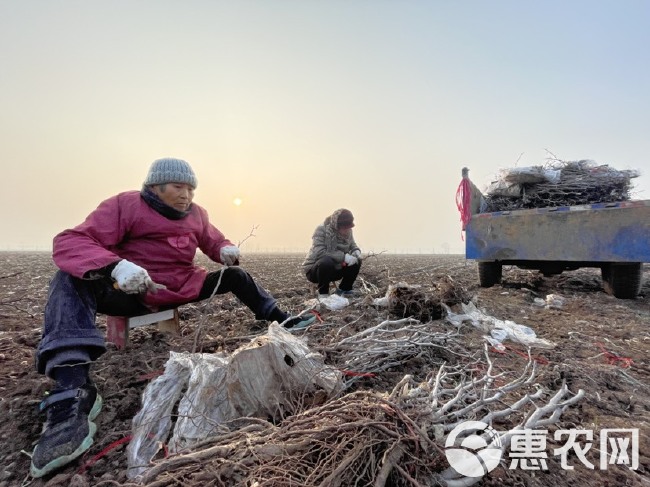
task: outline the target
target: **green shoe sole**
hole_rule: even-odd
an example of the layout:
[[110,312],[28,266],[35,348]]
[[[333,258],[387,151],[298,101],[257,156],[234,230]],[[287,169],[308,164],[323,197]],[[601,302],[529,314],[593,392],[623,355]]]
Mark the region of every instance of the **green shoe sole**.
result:
[[93,445],[93,438],[97,430],[97,426],[93,421],[101,411],[103,403],[101,396],[97,394],[95,401],[88,417],[88,422],[89,430],[88,434],[76,450],[70,454],[61,456],[51,461],[41,468],[36,467],[32,462],[30,466],[30,475],[35,478],[40,478],[64,466],[77,458],[87,451]]
[[296,331],[305,330],[311,326],[316,320],[316,316],[314,315],[301,321],[297,324],[290,328],[286,328],[287,331],[292,332]]

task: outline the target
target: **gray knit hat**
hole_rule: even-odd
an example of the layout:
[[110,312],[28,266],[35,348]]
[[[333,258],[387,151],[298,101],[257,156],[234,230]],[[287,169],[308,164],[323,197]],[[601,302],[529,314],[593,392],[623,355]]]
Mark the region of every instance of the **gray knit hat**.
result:
[[163,158],[154,161],[151,166],[144,182],[144,186],[168,183],[186,183],[195,188],[197,187],[197,179],[189,163],[183,160],[174,158]]

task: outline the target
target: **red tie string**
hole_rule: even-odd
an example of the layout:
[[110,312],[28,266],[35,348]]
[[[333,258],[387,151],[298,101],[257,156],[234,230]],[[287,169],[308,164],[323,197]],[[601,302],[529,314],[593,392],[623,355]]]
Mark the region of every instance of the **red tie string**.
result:
[[464,231],[471,218],[471,191],[469,178],[463,177],[458,187],[456,194],[456,204],[461,216],[462,227],[462,231]]

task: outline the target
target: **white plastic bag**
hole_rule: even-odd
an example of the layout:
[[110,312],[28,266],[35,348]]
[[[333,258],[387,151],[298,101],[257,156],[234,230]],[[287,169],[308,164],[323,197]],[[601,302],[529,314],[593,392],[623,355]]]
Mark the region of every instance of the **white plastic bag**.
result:
[[341,310],[350,305],[350,299],[334,294],[333,294],[323,298],[317,298],[309,300],[305,304],[306,306],[315,309],[321,306],[333,311]]
[[524,184],[539,183],[547,181],[547,178],[545,174],[545,170],[540,166],[531,166],[527,167],[518,167],[500,170],[500,179],[501,179],[509,183],[520,184]]
[[544,176],[546,180],[550,183],[555,184],[559,183],[561,179],[561,169],[545,169],[544,172]]
[[142,408],[133,419],[132,439],[127,448],[128,469],[126,474],[131,480],[140,477],[151,466],[151,462],[169,438],[172,425],[172,411],[178,402],[178,416],[169,445],[170,452],[177,452],[217,433],[220,425],[240,417],[276,418],[291,414],[306,400],[324,400],[338,394],[344,387],[341,372],[325,364],[323,356],[310,351],[305,342],[292,334],[274,321],[266,334],[255,338],[228,356],[220,354],[177,353],[171,352],[163,374],[148,385],[143,394]]
[[556,345],[554,343],[544,339],[537,338],[535,332],[529,327],[521,325],[509,320],[501,320],[481,312],[471,301],[469,304],[461,303],[464,314],[457,314],[452,312],[450,308],[443,303],[443,306],[447,312],[447,320],[456,326],[460,326],[465,321],[470,321],[472,325],[481,330],[490,333],[492,339],[501,342],[505,339],[507,339],[532,347],[536,346],[546,348],[552,348]]
[[133,433],[132,438],[127,447],[127,455],[128,463],[127,476],[134,479],[149,468],[151,461],[161,449],[168,436],[172,425],[171,413],[182,392],[185,387],[190,374],[189,362],[190,358],[189,354],[181,354],[170,352],[170,358],[166,364],[164,374],[158,377],[148,385],[143,394],[142,407],[133,420]]
[[336,294],[332,294],[327,297],[319,300],[320,304],[331,310],[340,310],[348,306],[350,303],[349,299]]
[[546,300],[545,303],[547,308],[553,308],[558,309],[562,308],[565,302],[565,298],[563,296],[556,294],[550,294],[546,296]]
[[520,197],[522,192],[522,188],[521,184],[507,182],[503,180],[499,180],[491,183],[488,187],[486,192],[490,195],[497,196],[513,197],[515,198]]

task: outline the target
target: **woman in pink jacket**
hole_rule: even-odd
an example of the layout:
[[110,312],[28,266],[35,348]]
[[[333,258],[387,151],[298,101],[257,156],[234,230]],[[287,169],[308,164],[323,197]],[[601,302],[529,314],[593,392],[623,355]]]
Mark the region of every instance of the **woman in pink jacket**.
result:
[[[59,270],[51,281],[44,319],[43,336],[37,351],[36,364],[38,371],[55,380],[56,387],[40,407],[47,413],[46,425],[32,456],[31,475],[41,477],[72,461],[90,448],[96,427],[93,421],[101,409],[101,398],[89,377],[89,364],[106,351],[104,335],[95,326],[96,313],[117,316],[136,316],[210,298],[213,294],[234,293],[261,320],[276,321],[291,329],[304,329],[315,320],[315,316],[292,317],[278,308],[275,299],[238,265],[239,250],[209,221],[207,211],[192,201],[197,182],[194,172],[187,162],[179,159],[165,158],[153,162],[141,190],[121,193],[104,201],[79,225],[54,237],[53,258]],[[210,273],[193,263],[197,249],[225,267]]]

